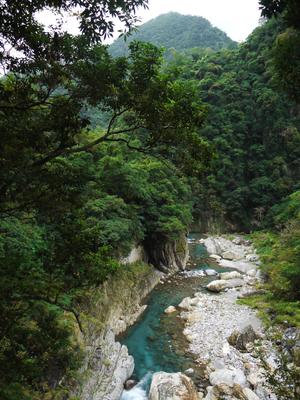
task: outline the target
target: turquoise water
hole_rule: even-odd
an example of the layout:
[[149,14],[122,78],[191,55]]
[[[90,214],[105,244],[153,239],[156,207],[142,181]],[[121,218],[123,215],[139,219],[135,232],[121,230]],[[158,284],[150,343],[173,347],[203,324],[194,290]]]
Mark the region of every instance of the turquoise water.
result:
[[[181,301],[184,298],[202,290],[205,285],[215,278],[205,277],[187,278],[178,274],[164,284],[159,284],[152,292],[145,302],[148,306],[141,319],[132,327],[127,331],[125,336],[120,341],[127,346],[130,354],[134,357],[135,367],[133,378],[141,383],[129,392],[124,392],[122,399],[146,399],[145,394],[149,388],[152,373],[160,371],[171,372],[184,371],[189,368],[195,368],[193,356],[186,351],[187,344],[182,333],[183,328],[182,321],[175,312],[167,316],[163,311],[170,305],[177,306]],[[209,265],[206,260],[207,254],[203,245],[195,243],[190,243],[189,246],[191,263],[196,264],[193,268],[198,269],[215,268],[213,269],[220,270],[216,265]],[[198,239],[198,235],[191,235],[190,238],[194,237]]]

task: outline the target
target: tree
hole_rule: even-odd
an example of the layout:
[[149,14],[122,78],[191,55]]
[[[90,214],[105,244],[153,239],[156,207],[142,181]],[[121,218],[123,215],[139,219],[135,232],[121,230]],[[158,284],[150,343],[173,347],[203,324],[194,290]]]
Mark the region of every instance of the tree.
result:
[[[120,268],[119,258],[125,255],[134,243],[153,237],[172,241],[185,231],[191,219],[191,205],[190,192],[185,179],[179,169],[194,165],[199,173],[210,156],[209,146],[197,135],[196,126],[202,123],[206,111],[197,95],[196,88],[192,83],[177,80],[174,72],[161,71],[161,51],[152,45],[132,43],[130,58],[113,59],[99,40],[113,29],[111,18],[117,16],[130,28],[134,20],[134,10],[139,5],[146,5],[147,1],[6,1],[1,3],[0,12],[2,49],[1,60],[5,73],[0,80],[0,182],[0,309],[2,317],[0,325],[0,398],[6,400],[56,398],[66,398],[69,389],[66,377],[79,367],[81,359],[73,325],[84,332],[80,303],[88,293]],[[82,35],[73,36],[58,27],[49,32],[36,21],[36,13],[47,7],[57,12],[79,11]],[[93,127],[92,116],[95,112],[101,114],[102,126]],[[185,149],[192,149],[190,156],[182,160]],[[9,44],[14,51],[7,51]]]
[[[111,59],[103,45],[85,49],[86,42],[81,38],[70,39],[69,58],[70,63],[56,63],[49,68],[45,64],[45,69],[41,71],[41,64],[37,70],[33,67],[25,74],[9,74],[0,81],[0,110],[2,110],[1,129],[4,144],[1,149],[1,207],[3,212],[25,207],[46,194],[49,198],[52,183],[46,180],[51,161],[58,157],[91,150],[95,146],[105,142],[125,143],[130,150],[168,154],[179,146],[193,149],[194,158],[201,162],[201,158],[209,158],[209,147],[194,133],[195,127],[201,125],[205,115],[205,109],[197,95],[195,88],[188,82],[179,82],[170,75],[159,73],[161,62],[160,51],[150,44],[131,43],[131,59]],[[91,132],[90,123],[85,114],[87,107],[96,107],[109,116],[106,130],[101,129]],[[141,138],[139,148],[133,144],[136,137]],[[73,60],[74,54],[80,54],[81,58]]]
[[274,65],[278,76],[278,82],[290,96],[298,102],[300,101],[300,45],[300,11],[299,2],[296,0],[260,0],[262,15],[268,18],[274,17],[272,16],[283,18],[285,30],[279,34],[274,45],[273,56]]
[[273,16],[277,16],[282,14],[286,20],[289,26],[299,29],[300,27],[300,17],[299,2],[296,0],[259,0],[260,8],[262,12],[262,16],[263,16],[269,19]]

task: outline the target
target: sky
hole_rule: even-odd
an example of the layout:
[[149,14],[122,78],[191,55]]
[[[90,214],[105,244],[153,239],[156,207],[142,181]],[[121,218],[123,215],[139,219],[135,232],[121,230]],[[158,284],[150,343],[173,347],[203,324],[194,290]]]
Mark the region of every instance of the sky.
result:
[[244,41],[251,32],[258,26],[260,15],[258,0],[149,0],[149,9],[140,11],[138,14],[141,18],[142,23],[147,21],[161,14],[174,11],[184,14],[201,16],[207,19],[215,26],[226,32],[233,40],[239,41]]
[[[149,0],[149,7],[147,10],[140,8],[137,13],[142,23],[144,23],[158,16],[158,15],[172,11],[187,15],[194,15],[203,17],[209,20],[213,25],[226,32],[230,38],[239,42],[244,41],[251,32],[258,26],[260,16],[258,0]],[[76,18],[68,16],[66,19],[66,30],[74,34],[78,33],[78,24]],[[40,14],[39,18],[42,23],[46,25],[55,24],[56,17],[48,11],[45,11]],[[116,33],[121,27],[116,22]],[[110,43],[115,39],[110,39],[104,43]],[[114,38],[117,38],[119,34],[117,32]]]

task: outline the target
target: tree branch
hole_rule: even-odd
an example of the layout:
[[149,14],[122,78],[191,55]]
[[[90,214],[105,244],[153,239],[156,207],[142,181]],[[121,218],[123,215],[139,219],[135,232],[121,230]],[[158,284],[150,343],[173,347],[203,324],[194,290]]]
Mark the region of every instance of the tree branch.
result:
[[25,299],[31,301],[29,300],[36,301],[41,301],[49,304],[54,305],[58,307],[67,312],[70,312],[75,318],[81,333],[84,334],[84,330],[81,323],[80,318],[80,314],[74,309],[70,307],[67,307],[61,304],[57,301],[52,301],[51,299],[42,297],[43,296],[27,296],[29,297],[25,297]]

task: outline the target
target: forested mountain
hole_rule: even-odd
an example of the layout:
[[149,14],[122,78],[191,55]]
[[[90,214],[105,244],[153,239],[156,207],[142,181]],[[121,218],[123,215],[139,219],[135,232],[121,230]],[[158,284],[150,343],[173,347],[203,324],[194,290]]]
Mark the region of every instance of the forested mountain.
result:
[[278,34],[282,29],[282,22],[273,20],[255,30],[245,43],[241,44],[237,50],[224,50],[215,53],[199,51],[198,56],[194,48],[191,55],[174,55],[173,64],[177,65],[179,73],[184,79],[192,79],[198,82],[199,95],[210,108],[204,128],[198,132],[214,146],[216,153],[212,171],[202,182],[202,193],[199,212],[200,219],[210,218],[223,219],[234,229],[247,230],[261,227],[268,222],[271,207],[290,193],[299,188],[300,174],[300,123],[299,106],[290,99],[280,88],[274,77],[274,71],[271,61],[271,49]]
[[122,56],[128,54],[128,43],[134,40],[145,41],[167,49],[185,50],[195,47],[206,48],[210,48],[214,50],[218,50],[222,48],[233,48],[237,44],[227,36],[224,32],[217,28],[212,26],[209,21],[201,17],[183,15],[173,12],[161,15],[154,19],[138,27],[138,30],[128,37],[126,41],[122,37],[116,40],[110,47],[110,53],[115,56]]

